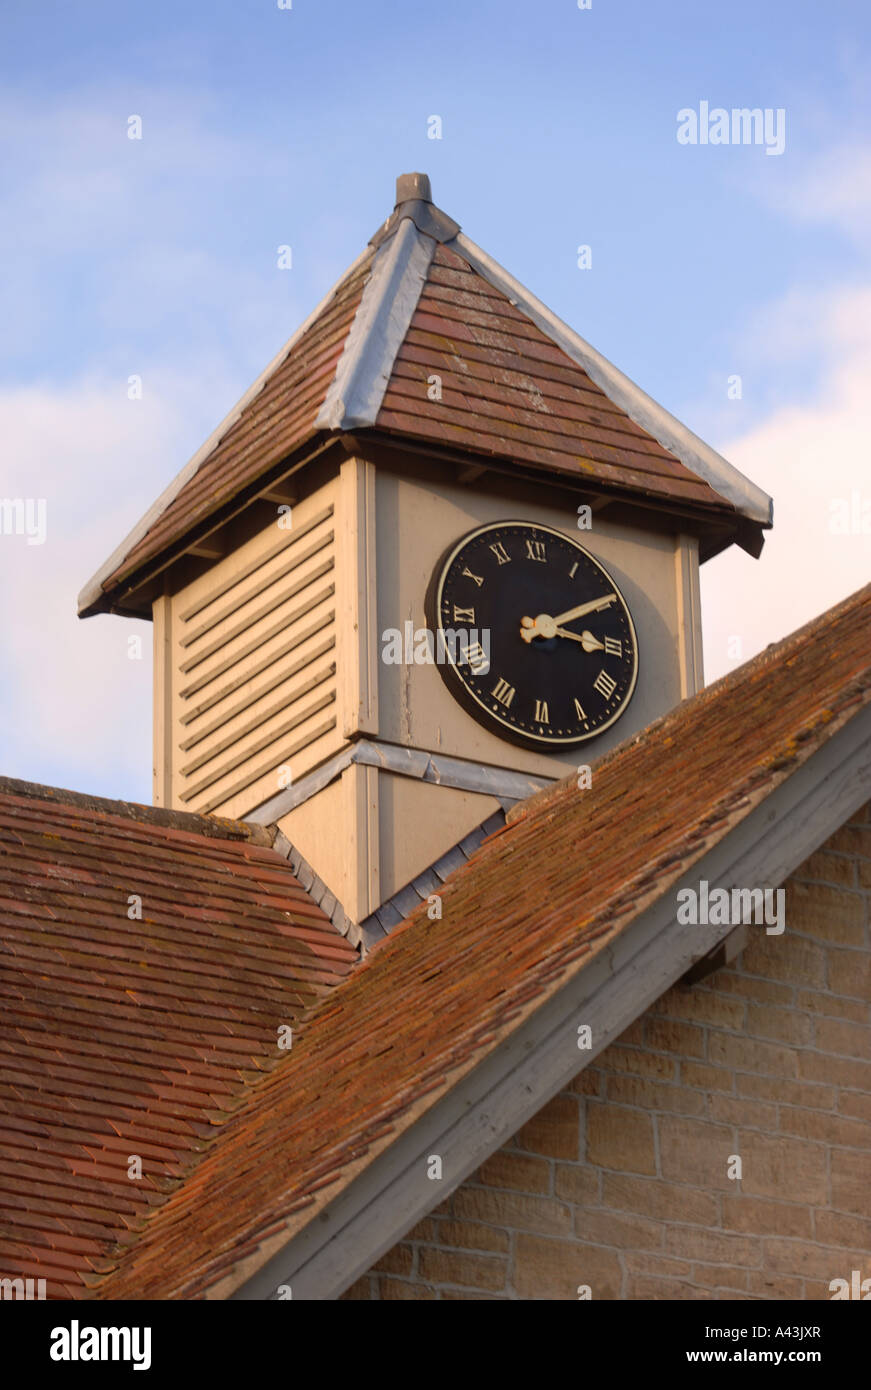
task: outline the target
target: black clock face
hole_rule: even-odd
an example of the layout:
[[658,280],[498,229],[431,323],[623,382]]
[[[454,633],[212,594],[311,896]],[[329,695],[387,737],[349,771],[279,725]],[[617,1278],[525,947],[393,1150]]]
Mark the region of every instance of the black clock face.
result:
[[436,568],[427,598],[427,620],[447,658],[438,667],[451,692],[481,724],[503,737],[538,749],[578,744],[605,730],[625,711],[635,687],[638,663],[636,635],[630,612],[620,590],[603,566],[583,547],[559,531],[532,523],[506,521],[479,527],[455,544]]

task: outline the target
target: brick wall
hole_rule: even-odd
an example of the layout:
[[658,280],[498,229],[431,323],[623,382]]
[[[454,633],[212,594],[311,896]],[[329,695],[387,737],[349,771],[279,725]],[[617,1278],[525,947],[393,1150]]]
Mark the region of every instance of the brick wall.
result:
[[[834,1278],[871,1277],[871,805],[833,836],[787,883],[786,931],[779,938],[750,927],[750,944],[735,963],[689,988],[671,989],[501,1149],[347,1291],[345,1299],[576,1299],[578,1285],[590,1285],[593,1299],[828,1299]],[[744,1162],[740,1182],[726,1174],[730,1154]]]

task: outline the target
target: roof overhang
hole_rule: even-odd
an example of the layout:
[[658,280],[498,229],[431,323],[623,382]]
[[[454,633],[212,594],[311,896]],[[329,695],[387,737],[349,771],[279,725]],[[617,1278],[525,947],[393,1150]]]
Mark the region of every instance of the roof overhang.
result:
[[[717,952],[734,926],[689,926],[676,921],[676,893],[705,879],[713,887],[778,886],[867,800],[871,783],[871,703],[843,717],[824,743],[748,812],[734,810],[728,827],[664,893],[652,886],[629,925],[609,945],[575,970],[563,985],[510,1026],[484,1060],[460,1075],[435,1103],[423,1101],[404,1120],[399,1131],[361,1159],[340,1191],[311,1205],[306,1223],[291,1236],[275,1235],[208,1293],[211,1298],[268,1299],[275,1296],[279,1285],[291,1285],[294,1300],[334,1300],[510,1137],[649,1006],[689,970]],[[594,1044],[590,1052],[577,1052],[578,1020],[591,1026]],[[442,1157],[443,1181],[426,1178],[427,1157],[433,1153]]]
[[107,611],[150,617],[150,579],[196,547],[208,558],[201,546],[219,526],[248,506],[283,464],[279,461],[232,502],[199,522],[136,573],[123,574],[124,562],[180,494],[346,282],[374,252],[371,271],[325,398],[304,443],[309,448],[353,431],[374,431],[397,356],[418,304],[437,244],[456,252],[527,317],[586,374],[606,396],[695,475],[704,480],[723,503],[722,513],[712,506],[708,524],[714,528],[703,549],[703,560],[734,542],[756,558],[762,550],[764,530],[772,525],[773,500],[627,377],[462,232],[458,224],[432,204],[427,176],[416,174],[401,177],[394,213],[182,470],[80,592],[77,608],[81,617]]

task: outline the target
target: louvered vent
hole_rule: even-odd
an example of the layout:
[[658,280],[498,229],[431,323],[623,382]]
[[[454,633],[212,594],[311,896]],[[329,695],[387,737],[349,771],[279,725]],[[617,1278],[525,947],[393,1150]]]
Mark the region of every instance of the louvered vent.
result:
[[175,741],[173,749],[175,804],[197,811],[240,815],[267,799],[286,784],[288,766],[294,779],[320,757],[324,741],[336,730],[336,622],[334,505],[321,490],[316,498],[295,508],[290,530],[274,524],[209,571],[203,591],[192,601],[193,586],[181,597],[173,619]]

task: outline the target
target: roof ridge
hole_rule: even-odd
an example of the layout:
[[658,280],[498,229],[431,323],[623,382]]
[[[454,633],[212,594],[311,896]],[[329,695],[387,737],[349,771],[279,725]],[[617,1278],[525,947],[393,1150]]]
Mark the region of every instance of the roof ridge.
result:
[[243,821],[113,799],[8,777],[0,777],[0,796],[10,796],[87,810],[100,814],[113,815],[218,839],[238,839],[269,848],[273,846],[274,832],[270,828]]

